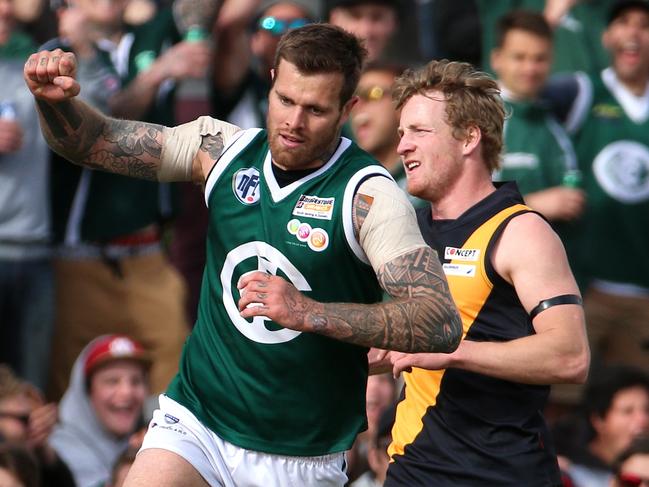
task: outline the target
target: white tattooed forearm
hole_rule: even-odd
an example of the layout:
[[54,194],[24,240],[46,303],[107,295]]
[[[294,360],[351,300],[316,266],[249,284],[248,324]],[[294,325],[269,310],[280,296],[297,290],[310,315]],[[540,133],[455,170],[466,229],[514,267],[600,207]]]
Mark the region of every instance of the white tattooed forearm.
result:
[[366,346],[410,352],[452,352],[458,346],[462,333],[462,324],[451,296],[437,257],[429,247],[423,247],[395,259],[383,266],[378,275],[381,285],[394,299],[389,302],[372,305],[344,304],[340,303],[295,302],[292,311],[303,318],[306,329],[338,339]]
[[91,168],[144,179],[156,180],[159,169],[162,144],[162,126],[140,122],[112,119],[105,116],[78,100],[69,100],[54,104],[37,99],[37,105],[40,113],[42,132],[52,149],[70,161]]

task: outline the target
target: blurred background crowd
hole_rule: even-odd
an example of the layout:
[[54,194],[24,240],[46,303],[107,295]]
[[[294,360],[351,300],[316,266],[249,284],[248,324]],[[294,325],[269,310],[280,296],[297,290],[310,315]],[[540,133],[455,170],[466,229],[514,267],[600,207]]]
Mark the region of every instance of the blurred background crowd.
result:
[[[171,185],[132,179],[73,166],[49,150],[40,132],[33,100],[22,80],[23,63],[35,50],[59,48],[76,53],[82,98],[109,115],[172,126],[206,114],[244,127],[264,127],[275,48],[283,32],[318,20],[339,25],[364,39],[369,58],[356,93],[359,99],[343,132],[382,163],[405,189],[405,173],[397,153],[399,120],[391,101],[392,82],[405,70],[439,58],[470,62],[498,78],[508,113],[505,129],[505,150],[493,180],[516,180],[528,205],[549,219],[563,240],[584,297],[588,333],[593,360],[587,385],[554,387],[546,415],[552,426],[566,487],[649,486],[649,2],[609,0],[223,0],[215,20],[198,17],[196,25],[178,25],[171,0],[0,0],[0,407],[0,484],[15,486],[119,486],[134,457],[156,400],[174,374],[185,339],[195,319],[203,267],[207,213],[200,188],[188,183]],[[370,376],[367,391],[368,428],[348,454],[352,487],[382,486],[388,459],[386,451],[401,385],[389,375]]]

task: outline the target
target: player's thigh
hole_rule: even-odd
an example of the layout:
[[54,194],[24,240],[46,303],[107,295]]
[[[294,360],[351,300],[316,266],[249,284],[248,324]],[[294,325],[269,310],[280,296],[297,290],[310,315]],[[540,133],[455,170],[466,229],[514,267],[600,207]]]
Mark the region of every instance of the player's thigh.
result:
[[192,465],[180,456],[167,450],[151,448],[139,452],[126,478],[124,487],[209,487],[209,485]]

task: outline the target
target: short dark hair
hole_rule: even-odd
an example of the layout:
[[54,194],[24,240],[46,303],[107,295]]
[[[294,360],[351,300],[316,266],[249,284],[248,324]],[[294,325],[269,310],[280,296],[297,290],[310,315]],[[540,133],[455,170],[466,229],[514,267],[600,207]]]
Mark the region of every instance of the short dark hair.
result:
[[632,8],[644,10],[645,12],[649,14],[649,0],[616,0],[612,5],[609,10],[607,18],[607,25],[614,21],[618,17],[624,13],[627,10]]
[[506,37],[509,32],[513,30],[521,30],[532,34],[552,42],[553,38],[553,31],[544,16],[540,13],[532,11],[519,9],[511,11],[498,19],[496,26],[496,32],[495,47],[500,49],[503,45]]
[[624,365],[612,365],[604,368],[591,375],[591,379],[586,386],[582,400],[582,406],[589,417],[594,414],[602,418],[606,416],[611,407],[615,395],[621,391],[636,387],[643,387],[649,394],[649,375],[642,370],[636,367]]
[[339,73],[343,75],[343,84],[340,94],[341,107],[352,97],[358,82],[367,52],[358,38],[339,27],[322,23],[314,23],[289,31],[280,39],[275,56],[274,68],[277,76],[280,61],[283,59],[295,65],[300,72],[306,74],[331,73]]

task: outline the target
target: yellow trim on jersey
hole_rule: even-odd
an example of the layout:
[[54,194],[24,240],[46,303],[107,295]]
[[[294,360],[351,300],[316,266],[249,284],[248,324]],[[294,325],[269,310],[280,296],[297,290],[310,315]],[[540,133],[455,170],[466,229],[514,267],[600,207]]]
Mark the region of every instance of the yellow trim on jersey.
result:
[[[493,289],[493,284],[487,274],[485,263],[486,252],[493,235],[501,224],[511,215],[530,208],[520,203],[502,210],[477,228],[463,244],[462,250],[479,250],[475,261],[464,258],[455,258],[448,264],[463,266],[466,270],[475,265],[475,273],[472,277],[450,273],[445,270],[449,287],[455,303],[459,310],[463,324],[463,340],[473,324]],[[435,405],[445,370],[429,370],[413,368],[411,373],[404,373],[405,387],[405,398],[397,406],[395,424],[392,431],[393,440],[388,449],[388,453],[392,462],[394,454],[403,455],[405,446],[412,443],[423,428],[423,418],[428,408]]]

